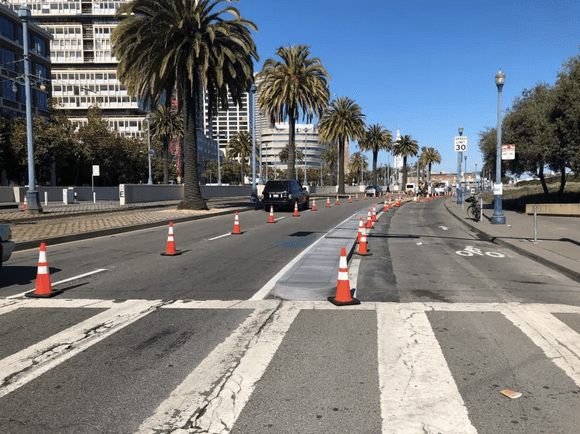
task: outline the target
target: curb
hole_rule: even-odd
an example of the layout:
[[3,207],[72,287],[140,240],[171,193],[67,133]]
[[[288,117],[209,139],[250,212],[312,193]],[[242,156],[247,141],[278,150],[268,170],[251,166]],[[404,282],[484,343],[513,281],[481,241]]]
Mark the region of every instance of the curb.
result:
[[255,208],[247,208],[234,208],[206,215],[200,215],[184,217],[176,219],[167,219],[153,222],[95,231],[88,232],[51,238],[32,240],[16,243],[14,251],[21,251],[38,248],[39,244],[43,242],[49,245],[53,245],[76,241],[89,239],[146,229],[167,225],[171,222],[178,223],[209,218],[217,216],[232,214],[236,212],[242,212],[255,210]]
[[492,236],[461,218],[449,209],[447,203],[445,203],[445,207],[447,208],[448,212],[463,224],[478,233],[485,240],[510,249],[524,256],[563,274],[567,277],[580,283],[580,272],[574,270],[562,265],[543,256],[541,256],[528,250],[497,237]]

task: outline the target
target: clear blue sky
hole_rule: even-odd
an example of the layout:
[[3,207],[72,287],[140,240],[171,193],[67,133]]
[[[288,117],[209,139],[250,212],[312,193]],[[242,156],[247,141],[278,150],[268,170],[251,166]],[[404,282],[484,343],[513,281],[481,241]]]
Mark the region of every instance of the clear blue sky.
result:
[[[481,170],[481,156],[477,146],[480,130],[497,124],[497,89],[493,79],[500,67],[506,75],[501,106],[504,111],[511,106],[514,98],[539,82],[555,83],[562,63],[580,53],[580,4],[579,0],[547,1],[415,1],[392,2],[385,0],[241,0],[237,6],[243,17],[256,23],[260,30],[254,36],[261,61],[255,67],[258,72],[267,58],[273,57],[277,47],[298,44],[310,45],[312,56],[320,58],[331,77],[330,86],[331,94],[353,98],[362,108],[367,124],[379,123],[394,133],[398,125],[402,135],[411,135],[420,145],[435,148],[442,154],[442,163],[432,169],[457,172],[457,155],[453,150],[453,139],[460,124],[464,127],[464,135],[469,137],[467,171],[473,171],[475,160]],[[387,161],[386,152],[379,155],[379,164]]]

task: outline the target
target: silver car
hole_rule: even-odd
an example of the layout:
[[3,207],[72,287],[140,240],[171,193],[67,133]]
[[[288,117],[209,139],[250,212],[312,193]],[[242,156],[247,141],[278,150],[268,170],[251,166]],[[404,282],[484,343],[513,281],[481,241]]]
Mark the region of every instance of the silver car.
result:
[[0,224],[0,255],[1,259],[0,266],[0,271],[3,263],[7,261],[10,257],[15,248],[15,244],[12,240],[12,235],[10,227],[8,225]]

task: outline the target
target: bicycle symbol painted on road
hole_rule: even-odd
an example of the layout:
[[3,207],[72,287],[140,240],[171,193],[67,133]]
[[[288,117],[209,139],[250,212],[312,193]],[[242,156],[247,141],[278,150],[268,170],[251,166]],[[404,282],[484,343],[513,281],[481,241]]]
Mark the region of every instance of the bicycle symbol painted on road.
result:
[[460,250],[456,251],[457,254],[461,256],[465,256],[470,257],[476,255],[482,256],[485,255],[491,257],[497,258],[501,258],[505,257],[505,255],[499,252],[489,251],[484,252],[480,249],[473,246],[467,246],[464,250]]

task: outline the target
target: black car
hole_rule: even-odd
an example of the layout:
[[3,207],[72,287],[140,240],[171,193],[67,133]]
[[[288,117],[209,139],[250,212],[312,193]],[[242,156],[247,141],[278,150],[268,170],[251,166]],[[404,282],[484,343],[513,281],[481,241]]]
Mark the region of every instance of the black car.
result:
[[309,193],[297,180],[269,180],[265,186],[262,195],[262,201],[265,211],[269,211],[271,206],[290,209],[293,210],[296,202],[298,205],[298,209],[309,209]]
[[373,195],[380,196],[378,195],[382,192],[382,188],[380,186],[376,186],[370,185],[365,188],[365,194],[368,196],[375,196]]

